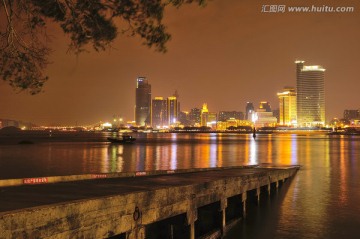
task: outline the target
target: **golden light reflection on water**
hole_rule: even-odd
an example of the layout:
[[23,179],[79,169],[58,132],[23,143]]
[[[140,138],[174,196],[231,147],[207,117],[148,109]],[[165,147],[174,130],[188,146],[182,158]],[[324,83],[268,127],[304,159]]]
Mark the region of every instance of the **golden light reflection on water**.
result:
[[[327,207],[326,200],[327,195],[324,195],[324,190],[327,191],[327,186],[323,180],[319,180],[321,177],[316,176],[312,170],[304,169],[304,171],[300,171],[287,194],[291,196],[285,198],[284,202],[283,202],[279,220],[279,227],[286,228],[299,228],[301,232],[304,230],[307,235],[316,235],[320,238],[326,238],[322,235],[323,229],[322,227],[327,219],[326,211]],[[313,236],[303,236],[303,238],[317,238]]]
[[248,165],[249,164],[249,160],[250,156],[249,158],[250,153],[249,140],[245,140],[244,147],[245,151],[244,149],[244,155],[241,155],[241,151],[238,151],[238,157],[243,158],[244,158],[244,164]]
[[257,156],[258,151],[257,150],[257,143],[255,139],[253,140],[250,139],[250,145],[249,160],[249,164],[253,165],[258,163]]
[[292,159],[292,141],[288,138],[292,136],[285,136],[282,141],[280,145],[277,147],[279,147],[281,163],[284,164],[289,164],[290,166]]
[[[310,136],[305,138],[297,137],[297,162],[303,166],[303,169],[299,171],[294,181],[291,185],[283,203],[279,221],[279,227],[284,228],[291,228],[298,227],[301,234],[297,234],[297,238],[329,238],[329,233],[342,235],[341,229],[335,225],[341,223],[345,223],[344,220],[353,223],[351,219],[346,217],[346,215],[358,215],[360,207],[354,206],[349,208],[349,197],[358,197],[355,201],[360,200],[360,194],[356,195],[350,192],[359,190],[359,184],[355,185],[353,176],[348,174],[352,167],[350,163],[354,154],[349,154],[349,147],[353,150],[360,149],[359,142],[350,141],[348,137]],[[282,232],[284,238],[291,237],[291,232]],[[360,160],[359,150],[356,154]],[[360,169],[357,167],[354,171],[358,172]],[[360,221],[357,217],[353,220]],[[359,174],[357,174],[357,180],[359,180]],[[337,238],[336,235],[331,238]],[[352,142],[353,146],[349,146]]]
[[[123,170],[134,170],[139,171],[150,170],[186,168],[196,168],[219,167],[235,165],[251,165],[261,163],[300,164],[310,165],[315,156],[319,160],[323,160],[327,168],[330,163],[329,154],[330,156],[329,142],[324,140],[320,149],[314,150],[314,142],[311,136],[283,135],[261,135],[254,139],[249,135],[237,135],[233,136],[215,135],[208,135],[192,136],[186,135],[176,136],[172,134],[169,141],[164,137],[164,141],[158,140],[157,143],[126,146],[121,146],[129,149],[130,153],[125,154],[121,160],[125,162]],[[122,168],[112,166],[102,157],[103,162],[101,171],[111,170],[122,170]],[[87,150],[86,157],[92,157],[92,152]]]
[[[223,144],[218,144],[216,154],[217,152],[217,157],[215,158],[218,158],[214,160],[217,161],[218,168],[219,167],[223,167],[223,155],[222,153],[224,149],[223,148]],[[215,145],[212,147],[216,148]]]
[[107,154],[108,158],[107,162],[103,163],[103,167],[102,172],[108,172],[106,171],[115,172],[123,171],[123,154],[124,148],[122,145],[116,146],[112,145],[111,147],[108,147]]
[[271,163],[273,159],[273,145],[272,136],[270,133],[268,136],[268,143],[267,152],[266,163]]
[[339,199],[339,203],[343,205],[346,205],[348,200],[348,191],[347,182],[348,172],[347,168],[348,168],[345,152],[346,154],[346,150],[345,148],[346,146],[345,141],[343,136],[342,139],[340,142],[339,152],[340,164],[339,166],[340,170],[340,182]]

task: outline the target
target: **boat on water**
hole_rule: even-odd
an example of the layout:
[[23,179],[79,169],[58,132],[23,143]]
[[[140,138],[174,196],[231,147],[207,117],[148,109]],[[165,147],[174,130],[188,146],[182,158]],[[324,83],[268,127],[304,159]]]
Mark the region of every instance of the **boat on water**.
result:
[[360,135],[360,128],[358,127],[347,127],[347,128],[340,130],[335,130],[331,132],[327,133],[330,135]]
[[112,143],[123,144],[131,144],[135,142],[133,141],[137,140],[133,137],[129,135],[123,135],[122,138],[114,137],[109,137],[106,139]]

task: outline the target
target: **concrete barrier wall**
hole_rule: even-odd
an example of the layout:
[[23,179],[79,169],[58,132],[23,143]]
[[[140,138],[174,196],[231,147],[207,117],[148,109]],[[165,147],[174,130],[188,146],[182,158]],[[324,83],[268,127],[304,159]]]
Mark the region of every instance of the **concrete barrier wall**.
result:
[[0,179],[0,187],[19,186],[29,184],[40,184],[55,183],[64,182],[77,181],[97,179],[113,178],[134,177],[146,176],[159,175],[181,173],[187,173],[208,171],[217,170],[221,170],[233,168],[249,168],[258,167],[258,165],[251,165],[247,166],[224,167],[214,168],[203,168],[185,169],[167,170],[145,171],[128,172],[108,173],[87,174],[77,175],[52,176],[46,177],[18,178],[20,179]]

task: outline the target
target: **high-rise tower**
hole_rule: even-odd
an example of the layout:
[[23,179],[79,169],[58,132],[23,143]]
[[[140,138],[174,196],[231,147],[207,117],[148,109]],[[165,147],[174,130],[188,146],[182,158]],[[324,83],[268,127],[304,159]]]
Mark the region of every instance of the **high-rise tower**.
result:
[[167,100],[162,97],[154,97],[156,98],[152,100],[151,115],[151,124],[153,128],[168,126],[167,113]]
[[167,108],[168,122],[169,126],[172,125],[174,125],[178,120],[178,104],[177,97],[173,96],[171,96],[167,98]]
[[247,102],[245,110],[245,120],[250,120],[251,122],[251,118],[254,111],[254,106],[252,102]]
[[320,126],[325,124],[325,88],[324,75],[325,69],[321,66],[316,65],[312,66],[305,66],[303,61],[296,61],[297,96],[297,118],[298,126],[303,127],[307,127]]
[[204,103],[201,111],[201,126],[207,126],[207,124],[209,120],[208,121],[209,112],[207,107],[207,103]]
[[148,80],[144,77],[138,77],[137,80],[136,94],[135,113],[135,117],[136,125],[141,126],[149,125],[150,121],[151,98],[151,86],[148,82]]
[[291,87],[284,87],[283,91],[278,93],[277,94],[277,95],[279,99],[279,121],[280,125],[288,125],[288,126],[297,124],[297,112],[296,93],[295,88]]

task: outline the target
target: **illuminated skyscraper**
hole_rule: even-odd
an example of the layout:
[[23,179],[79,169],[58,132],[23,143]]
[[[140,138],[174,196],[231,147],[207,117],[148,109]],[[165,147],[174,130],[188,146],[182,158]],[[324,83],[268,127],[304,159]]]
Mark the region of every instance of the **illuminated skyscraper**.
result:
[[167,98],[167,108],[168,122],[169,126],[172,125],[173,125],[177,122],[178,114],[178,109],[179,103],[178,105],[177,97],[173,96]]
[[168,126],[167,106],[167,100],[162,97],[154,97],[156,98],[152,100],[151,115],[151,126],[154,128],[161,128],[165,126]]
[[192,125],[200,125],[201,123],[201,109],[197,108],[192,108],[190,112],[189,117],[190,120]]
[[191,125],[190,116],[189,112],[185,111],[180,111],[178,114],[178,121],[179,121],[181,125],[188,126],[190,126]]
[[303,61],[296,61],[297,94],[297,118],[298,126],[303,127],[310,127],[324,125],[325,123],[325,88],[324,75],[325,69],[322,67],[317,65],[311,66],[305,66]]
[[296,95],[295,88],[289,87],[285,87],[282,92],[277,93],[277,95],[279,99],[279,121],[280,125],[288,125],[288,126],[297,124],[297,118],[296,120],[297,114],[297,110]]
[[253,113],[255,108],[254,107],[253,103],[251,102],[247,102],[245,112],[245,120],[250,120],[250,121],[252,120],[251,117]]
[[343,117],[343,118],[347,120],[360,119],[360,110],[344,110]]
[[136,94],[135,113],[135,119],[136,125],[140,126],[144,126],[150,123],[151,98],[151,86],[148,82],[148,80],[144,77],[138,77],[137,80]]
[[208,119],[209,113],[207,106],[206,102],[205,104],[204,102],[201,112],[201,126],[207,126]]

